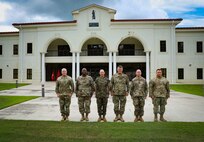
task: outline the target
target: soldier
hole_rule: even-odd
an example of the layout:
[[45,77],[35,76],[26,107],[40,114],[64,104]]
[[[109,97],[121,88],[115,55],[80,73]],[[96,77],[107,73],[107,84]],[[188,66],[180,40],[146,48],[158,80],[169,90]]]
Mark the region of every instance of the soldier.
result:
[[109,95],[109,81],[107,77],[105,77],[105,72],[102,68],[99,73],[100,75],[100,76],[96,78],[95,83],[95,92],[97,101],[98,113],[99,116],[98,121],[99,123],[102,119],[105,123],[107,121],[105,117],[106,113],[107,104]]
[[114,109],[114,113],[115,111],[116,116],[114,120],[114,122],[118,121],[119,120],[123,122],[124,122],[123,116],[125,109],[126,100],[126,96],[128,96],[129,88],[129,80],[127,75],[123,74],[123,68],[120,64],[117,68],[117,73],[112,76],[111,81],[111,88],[110,90],[113,97]]
[[144,110],[145,100],[147,96],[148,91],[147,84],[146,80],[140,75],[142,74],[140,69],[139,69],[137,70],[136,71],[136,77],[132,79],[132,83],[130,89],[130,94],[133,100],[133,104],[135,108],[135,113],[134,111],[135,117],[134,123],[135,122],[139,121],[143,122],[144,121],[142,117],[144,114]]
[[[95,90],[94,85],[94,83],[92,77],[87,75],[87,70],[88,69],[84,68],[82,70],[82,75],[78,77],[77,81],[76,82],[76,94],[78,98],[78,100],[79,110],[82,116],[81,120],[79,121],[85,121],[83,120],[89,121],[88,114],[89,116],[90,110],[91,98]],[[86,118],[85,116],[86,113]]]
[[167,100],[170,96],[169,82],[166,78],[162,76],[162,71],[161,69],[157,69],[156,72],[156,78],[152,79],[149,84],[149,95],[152,99],[152,102],[154,106],[153,110],[154,112],[154,121],[157,122],[158,120],[157,114],[160,113],[160,121],[166,122],[168,120],[165,120],[163,116],[165,111],[165,105],[167,104]]
[[71,77],[67,75],[67,71],[64,67],[61,71],[62,74],[63,75],[57,78],[55,91],[57,95],[58,99],[59,97],[60,110],[62,118],[62,121],[66,120],[69,121],[68,116],[69,118],[70,111],[71,97],[74,91],[74,85],[73,81]]

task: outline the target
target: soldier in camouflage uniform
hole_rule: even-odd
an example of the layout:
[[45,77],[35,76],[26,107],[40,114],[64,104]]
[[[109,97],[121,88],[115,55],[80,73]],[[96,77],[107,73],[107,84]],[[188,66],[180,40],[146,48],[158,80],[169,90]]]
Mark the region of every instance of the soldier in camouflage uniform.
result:
[[153,109],[154,113],[154,121],[157,122],[158,120],[157,114],[159,113],[160,115],[160,121],[166,121],[163,116],[165,111],[165,105],[167,104],[167,100],[170,96],[169,82],[166,78],[162,76],[162,71],[161,69],[157,69],[156,74],[156,78],[152,79],[149,84],[149,95],[152,99],[152,100],[154,107]]
[[146,80],[140,75],[142,74],[140,69],[139,69],[137,70],[136,71],[136,77],[132,79],[132,81],[130,89],[130,94],[133,100],[133,102],[135,109],[135,113],[134,111],[135,116],[135,120],[134,120],[135,122],[139,121],[143,122],[144,121],[142,117],[144,114],[144,110],[145,100],[147,96],[148,91],[147,84]]
[[[89,121],[88,114],[89,116],[90,110],[91,98],[95,90],[93,78],[92,80],[92,77],[87,75],[87,70],[88,69],[84,68],[82,70],[82,75],[78,77],[77,81],[76,82],[76,94],[78,98],[78,100],[79,110],[82,116],[81,120],[79,121],[85,121],[83,120]],[[86,113],[86,117],[85,115]]]
[[65,120],[69,121],[68,116],[69,118],[70,110],[71,98],[72,94],[74,91],[74,85],[73,81],[71,77],[67,75],[67,71],[64,67],[61,72],[62,74],[63,75],[57,78],[55,91],[57,95],[59,98],[60,110],[62,118],[62,121]]
[[102,119],[105,123],[107,121],[105,117],[106,113],[107,104],[109,95],[109,81],[107,77],[105,77],[105,72],[102,68],[99,73],[100,75],[100,76],[96,78],[95,83],[95,92],[97,101],[98,113],[99,116],[98,121],[99,123]]
[[120,64],[117,68],[117,73],[112,76],[110,84],[111,88],[110,87],[111,94],[113,97],[114,109],[114,113],[115,111],[116,116],[114,120],[114,122],[118,121],[119,120],[123,122],[124,122],[123,116],[125,109],[126,100],[126,96],[128,96],[129,90],[129,79],[127,75],[123,74],[123,68]]

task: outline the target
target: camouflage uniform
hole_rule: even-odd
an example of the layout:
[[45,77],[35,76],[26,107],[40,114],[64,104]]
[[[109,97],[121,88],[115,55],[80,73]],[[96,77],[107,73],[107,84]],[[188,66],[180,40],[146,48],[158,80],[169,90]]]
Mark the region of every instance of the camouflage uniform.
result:
[[132,79],[132,81],[130,89],[130,94],[133,100],[134,108],[135,106],[135,111],[134,113],[136,117],[138,116],[142,117],[144,115],[144,111],[145,99],[147,95],[148,91],[147,84],[146,80],[142,77],[136,77]]
[[[167,79],[163,77],[160,78],[155,78],[150,81],[149,86],[149,96],[154,99],[152,99],[152,102],[154,106],[153,111],[154,109],[154,114],[161,113],[159,114],[163,115],[165,111],[165,105],[167,104],[167,100],[170,96],[170,94],[169,83]],[[159,111],[159,107],[160,105],[160,109]]]
[[123,74],[121,74],[121,75],[117,73],[113,75],[111,79],[111,92],[113,96],[114,110],[114,111],[116,115],[116,116],[120,114],[121,115],[123,115],[125,110],[126,98],[126,92],[129,92],[129,79],[127,75]]
[[64,117],[68,117],[70,113],[70,107],[69,109],[71,102],[71,95],[74,91],[74,84],[72,78],[69,76],[61,76],[57,78],[55,92],[60,95],[59,96],[60,111],[62,116]]
[[106,111],[108,99],[109,93],[109,81],[107,77],[97,77],[95,81],[95,87],[96,91],[95,89],[96,97],[97,101],[98,111],[99,116],[103,115],[104,116],[106,115]]
[[90,113],[90,110],[91,98],[95,89],[94,88],[94,83],[92,77],[87,75],[88,76],[83,77],[83,76],[78,77],[77,81],[76,82],[76,94],[78,98],[78,100],[79,110],[81,114],[88,113],[86,114]]

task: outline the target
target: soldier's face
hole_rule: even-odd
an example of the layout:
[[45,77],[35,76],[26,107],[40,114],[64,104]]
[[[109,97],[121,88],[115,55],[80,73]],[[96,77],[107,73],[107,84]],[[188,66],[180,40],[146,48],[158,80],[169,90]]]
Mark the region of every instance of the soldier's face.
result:
[[157,76],[158,77],[162,77],[162,71],[161,70],[157,70],[156,74]]
[[140,77],[142,73],[141,74],[141,70],[137,70],[136,72],[136,76]]
[[63,76],[67,75],[67,70],[62,70],[62,74]]
[[101,77],[104,77],[105,75],[105,71],[104,70],[100,70],[99,74],[100,74]]
[[123,68],[119,67],[118,66],[117,70],[119,74],[122,74],[123,70]]
[[83,68],[82,71],[82,75],[87,75],[87,71],[86,68]]

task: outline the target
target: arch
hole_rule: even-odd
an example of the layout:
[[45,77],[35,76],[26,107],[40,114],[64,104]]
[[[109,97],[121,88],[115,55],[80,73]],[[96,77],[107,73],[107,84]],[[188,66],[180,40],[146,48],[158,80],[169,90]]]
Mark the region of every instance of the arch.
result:
[[[144,52],[148,51],[148,49],[147,44],[143,41],[145,40],[141,40],[142,38],[138,36],[128,35],[123,37],[118,41],[117,46],[117,48],[118,48],[122,41],[128,38],[133,38],[139,41],[142,45],[144,49]],[[139,37],[139,38],[138,39],[138,37]],[[117,50],[118,50],[119,49],[117,49]]]
[[46,43],[45,43],[43,47],[42,52],[46,53],[49,46],[52,42],[58,39],[64,40],[69,46],[70,47],[70,51],[72,51],[72,48],[71,43],[64,38],[59,37],[55,37],[53,38],[49,38]]
[[109,49],[109,45],[107,41],[102,37],[97,35],[91,35],[87,37],[82,40],[82,43],[81,41],[79,48],[80,46],[80,50],[81,52],[82,48],[86,41],[90,40],[88,39],[97,38],[101,40],[101,41],[105,43],[107,50],[108,53]]

